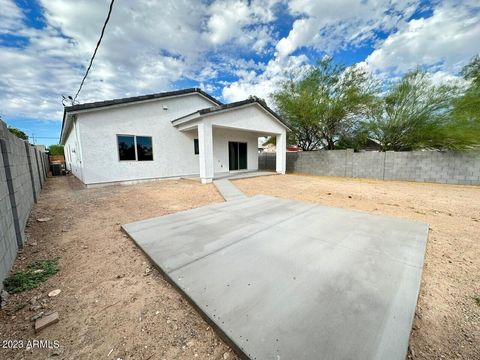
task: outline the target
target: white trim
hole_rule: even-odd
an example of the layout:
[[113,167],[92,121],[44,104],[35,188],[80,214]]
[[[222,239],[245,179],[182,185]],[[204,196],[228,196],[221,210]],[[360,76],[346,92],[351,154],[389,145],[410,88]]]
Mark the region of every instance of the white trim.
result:
[[172,125],[176,127],[183,125],[185,125],[190,122],[198,120],[201,120],[206,117],[211,116],[242,109],[251,106],[255,105],[258,107],[271,118],[277,122],[283,127],[288,130],[292,130],[288,127],[281,121],[267,110],[260,104],[257,102],[250,103],[235,107],[218,110],[216,110],[202,114],[198,111],[180,118],[172,120]]

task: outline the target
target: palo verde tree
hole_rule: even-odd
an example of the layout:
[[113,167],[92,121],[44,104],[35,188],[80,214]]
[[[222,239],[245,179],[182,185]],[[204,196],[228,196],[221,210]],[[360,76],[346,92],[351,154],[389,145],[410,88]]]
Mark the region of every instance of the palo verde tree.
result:
[[386,94],[379,99],[375,106],[370,107],[370,111],[359,132],[365,138],[364,133],[369,138],[377,142],[383,151],[387,150],[404,151],[419,149],[445,149],[459,147],[462,142],[454,136],[447,137],[448,131],[452,126],[451,112],[452,108],[452,101],[458,94],[458,86],[447,84],[436,85],[432,83],[428,73],[417,69],[409,72],[390,87]]
[[24,140],[28,140],[29,138],[27,134],[23,131],[19,129],[12,127],[8,127],[8,130],[13,134],[19,138]]
[[334,149],[339,140],[353,130],[355,124],[367,110],[374,97],[376,89],[375,85],[366,71],[357,66],[353,66],[348,68],[343,65],[334,64],[332,58],[326,56],[297,80],[291,79],[281,84],[281,89],[273,94],[273,99],[279,112],[289,123],[292,130],[288,143],[297,144],[307,151],[321,148]]
[[480,56],[476,55],[463,69],[461,73],[468,84],[464,92],[457,98],[453,100],[452,121],[446,128],[446,135],[452,144],[452,147],[462,149],[480,148]]

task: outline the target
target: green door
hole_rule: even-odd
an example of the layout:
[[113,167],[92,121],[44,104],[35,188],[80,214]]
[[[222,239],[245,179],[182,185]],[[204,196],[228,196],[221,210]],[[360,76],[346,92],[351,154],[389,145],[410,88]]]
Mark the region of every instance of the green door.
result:
[[240,170],[247,169],[247,143],[235,142],[229,142],[229,171],[236,170]]

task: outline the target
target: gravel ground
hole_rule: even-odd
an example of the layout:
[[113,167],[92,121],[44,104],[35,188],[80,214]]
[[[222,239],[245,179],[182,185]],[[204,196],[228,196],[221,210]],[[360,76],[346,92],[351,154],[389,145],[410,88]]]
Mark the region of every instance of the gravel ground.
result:
[[262,194],[282,197],[381,214],[420,220],[430,225],[422,282],[410,341],[409,358],[420,359],[480,359],[480,307],[473,298],[480,297],[480,187],[392,181],[388,182],[373,180],[293,175],[286,175],[237,180],[233,182],[248,195]]

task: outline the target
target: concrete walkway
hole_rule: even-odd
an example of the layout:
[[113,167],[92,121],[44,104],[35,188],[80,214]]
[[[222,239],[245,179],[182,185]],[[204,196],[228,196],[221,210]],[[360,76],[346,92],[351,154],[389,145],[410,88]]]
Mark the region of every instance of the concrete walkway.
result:
[[252,178],[255,177],[265,176],[280,175],[274,171],[268,171],[264,170],[262,171],[241,171],[229,173],[223,173],[215,174],[215,180],[218,180],[227,178],[231,180],[238,179]]
[[[220,173],[215,173],[213,180],[230,179],[230,180],[237,179],[253,178],[254,177],[266,176],[279,175],[277,172],[273,171],[264,170],[254,171],[247,171],[241,170],[243,171],[224,172]],[[196,175],[184,176],[182,178],[187,180],[191,180],[200,181],[200,177],[197,173]]]
[[243,359],[398,359],[405,360],[421,278],[428,228],[427,224],[401,219],[265,196],[238,197],[233,200],[126,225],[122,227],[173,285],[174,284]]
[[214,180],[213,182],[219,192],[225,200],[226,201],[230,201],[239,199],[247,197],[246,196],[246,195],[227,179],[223,179],[219,180]]

